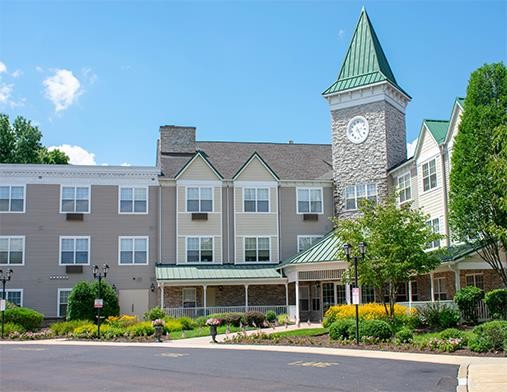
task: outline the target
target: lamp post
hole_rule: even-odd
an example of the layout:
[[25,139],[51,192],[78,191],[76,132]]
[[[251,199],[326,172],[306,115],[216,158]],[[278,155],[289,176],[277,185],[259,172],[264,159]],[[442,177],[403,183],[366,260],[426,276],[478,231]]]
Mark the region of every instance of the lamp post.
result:
[[98,297],[96,300],[94,305],[97,309],[97,315],[98,339],[100,339],[100,326],[101,322],[100,311],[103,305],[103,301],[101,297],[101,284],[102,278],[106,278],[109,267],[106,263],[102,267],[102,273],[97,265],[93,265],[93,275],[94,279],[98,279]]
[[4,336],[4,329],[5,313],[6,301],[5,303],[6,297],[6,282],[10,281],[12,277],[13,273],[13,270],[11,269],[4,271],[0,269],[0,279],[2,282],[2,307],[1,328],[1,337],[3,340]]

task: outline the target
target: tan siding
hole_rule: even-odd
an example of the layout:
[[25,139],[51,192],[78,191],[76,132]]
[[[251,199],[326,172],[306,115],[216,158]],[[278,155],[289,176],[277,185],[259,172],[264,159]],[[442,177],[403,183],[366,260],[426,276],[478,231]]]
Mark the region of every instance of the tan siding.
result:
[[260,161],[256,158],[255,158],[246,166],[236,180],[247,181],[277,181],[273,176]]
[[222,203],[221,199],[222,193],[222,188],[220,187],[214,187],[213,192],[213,198],[214,196],[213,204],[214,202],[213,208],[214,212],[221,212],[222,210]]
[[214,238],[213,248],[214,246],[213,253],[213,260],[216,262],[223,262],[222,251],[222,237],[220,236],[218,236]]
[[243,210],[243,188],[241,187],[234,187],[234,211],[237,212],[242,212]]
[[278,237],[271,237],[271,252],[270,257],[272,262],[277,262],[279,261],[278,248]]
[[186,261],[186,238],[181,236],[179,236],[178,239],[178,257],[177,262],[180,263],[185,263]]
[[162,257],[161,261],[164,263],[170,263],[172,264],[176,262],[176,212],[175,208],[176,204],[176,187],[172,186],[162,186],[161,190],[162,194],[162,231],[161,235],[162,241]]
[[208,165],[201,157],[197,157],[186,169],[180,176],[178,179],[183,180],[215,180],[219,179],[213,171]]
[[274,187],[273,187],[271,188],[270,189],[270,211],[276,213],[278,210],[278,188]]
[[238,213],[236,216],[236,235],[277,235],[277,215],[270,213]]
[[217,213],[208,213],[208,220],[204,221],[199,220],[197,221],[192,221],[192,213],[178,213],[178,235],[221,235],[221,214]]
[[186,205],[185,207],[186,201],[186,187],[184,186],[177,186],[178,202],[178,207],[177,211],[180,212],[185,212],[186,210]]
[[239,236],[235,238],[235,245],[236,243],[235,250],[235,262],[243,262],[244,260],[244,250],[243,237],[239,237]]

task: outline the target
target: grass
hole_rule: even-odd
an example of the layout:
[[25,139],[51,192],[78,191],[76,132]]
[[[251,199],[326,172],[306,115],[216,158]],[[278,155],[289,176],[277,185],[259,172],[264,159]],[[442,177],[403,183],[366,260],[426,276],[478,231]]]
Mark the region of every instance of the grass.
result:
[[[440,332],[428,332],[424,333],[418,333],[414,334],[414,342],[419,344],[428,342],[431,339],[435,338],[439,338]],[[471,339],[473,335],[473,331],[471,330],[464,330],[462,331],[467,338],[467,341]]]
[[318,336],[323,335],[328,333],[328,329],[326,328],[309,328],[305,329],[300,329],[275,333],[274,332],[273,336],[282,337],[303,336]]

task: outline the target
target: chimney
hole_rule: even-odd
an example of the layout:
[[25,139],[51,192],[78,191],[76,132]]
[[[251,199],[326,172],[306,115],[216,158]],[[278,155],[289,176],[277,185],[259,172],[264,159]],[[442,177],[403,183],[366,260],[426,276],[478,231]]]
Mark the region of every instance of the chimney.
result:
[[196,152],[195,138],[196,132],[196,127],[188,127],[169,125],[160,126],[160,150],[161,154],[179,155],[182,154],[192,154]]

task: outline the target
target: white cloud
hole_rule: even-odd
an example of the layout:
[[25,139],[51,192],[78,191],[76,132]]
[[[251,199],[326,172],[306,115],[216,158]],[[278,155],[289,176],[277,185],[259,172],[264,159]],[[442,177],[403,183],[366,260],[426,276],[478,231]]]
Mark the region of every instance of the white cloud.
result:
[[120,165],[126,167],[131,166],[131,164],[126,162],[125,162]]
[[55,105],[55,112],[59,112],[66,109],[75,102],[77,98],[82,92],[80,81],[73,75],[72,71],[64,69],[56,69],[54,75],[47,78],[42,82],[45,88],[45,96]]
[[410,143],[407,143],[407,158],[409,158],[413,156],[415,152],[415,149],[417,144],[418,138],[415,139],[415,140]]
[[5,64],[6,63],[4,63],[0,61],[0,74],[6,72],[7,72],[7,68]]
[[91,68],[87,68],[87,67],[81,69],[81,73],[85,82],[90,85],[94,84],[98,77],[93,71]]
[[339,39],[343,39],[345,31],[342,29],[341,28],[338,32],[338,37]]
[[95,154],[90,152],[79,146],[73,145],[64,144],[59,146],[54,146],[48,147],[48,150],[58,149],[64,152],[69,156],[70,160],[70,164],[77,165],[96,165]]
[[17,78],[19,77],[24,73],[21,70],[18,69],[16,70],[15,71],[11,73],[11,75],[13,78]]
[[0,84],[0,104],[8,104],[12,101],[10,99],[13,89],[13,85],[11,84]]

